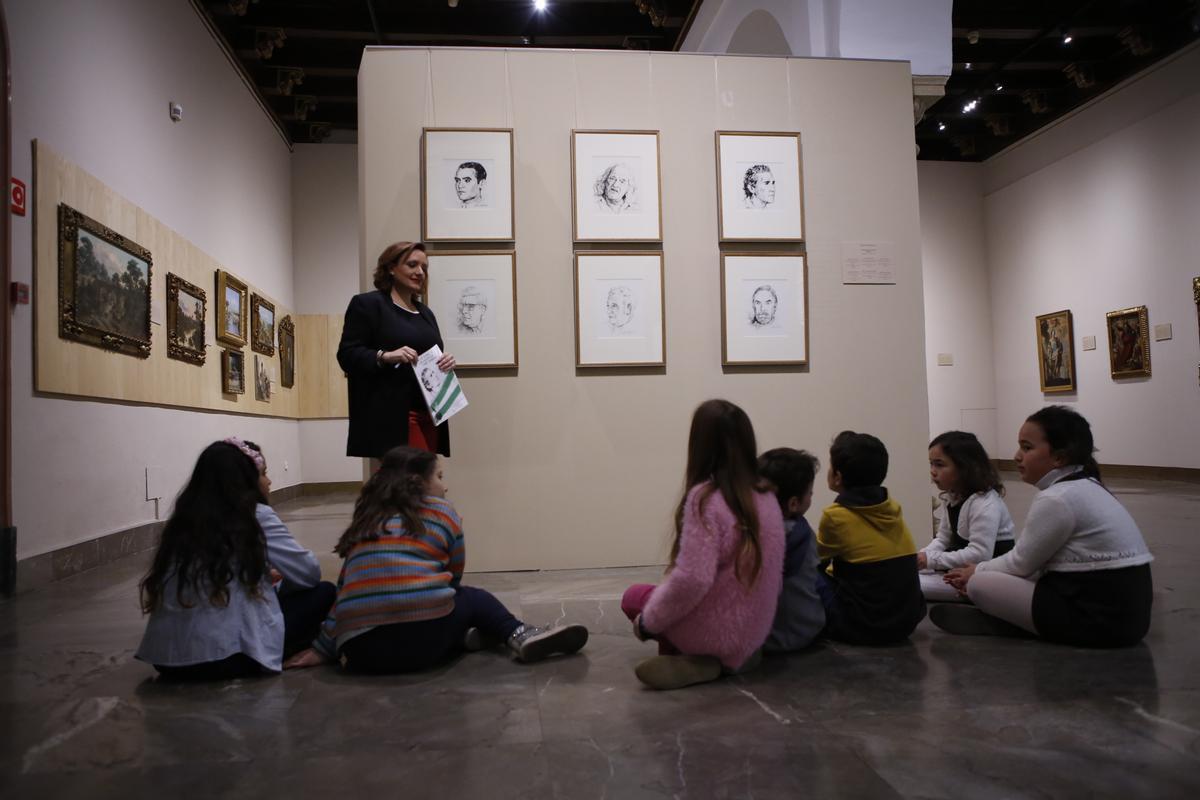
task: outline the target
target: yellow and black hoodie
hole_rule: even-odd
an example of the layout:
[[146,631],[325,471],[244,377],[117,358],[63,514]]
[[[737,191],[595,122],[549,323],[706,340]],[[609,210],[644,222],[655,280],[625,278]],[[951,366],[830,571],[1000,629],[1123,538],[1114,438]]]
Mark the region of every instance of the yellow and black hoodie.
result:
[[820,577],[825,586],[822,592],[827,611],[826,635],[834,639],[857,644],[888,644],[906,639],[926,613],[918,575],[915,543],[903,519],[901,507],[882,486],[845,489],[823,513],[817,535],[818,556],[826,570]]

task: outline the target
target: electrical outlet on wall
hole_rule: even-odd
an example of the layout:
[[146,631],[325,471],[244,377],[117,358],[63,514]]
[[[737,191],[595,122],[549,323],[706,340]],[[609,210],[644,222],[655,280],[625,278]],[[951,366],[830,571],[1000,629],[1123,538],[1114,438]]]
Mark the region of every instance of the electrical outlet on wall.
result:
[[286,473],[289,469],[289,464],[286,458],[283,462],[283,469]]

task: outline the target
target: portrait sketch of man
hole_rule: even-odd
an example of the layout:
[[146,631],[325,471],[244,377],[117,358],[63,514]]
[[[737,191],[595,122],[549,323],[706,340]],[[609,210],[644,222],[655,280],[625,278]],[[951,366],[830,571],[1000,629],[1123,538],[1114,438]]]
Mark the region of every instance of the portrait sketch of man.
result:
[[775,326],[779,304],[777,291],[770,284],[763,284],[754,289],[751,295],[751,308],[749,322],[752,328],[760,329]]
[[610,287],[605,300],[605,308],[609,334],[616,336],[638,334],[635,314],[637,305],[632,288],[626,285],[620,284]]
[[638,210],[640,204],[638,194],[638,185],[634,170],[629,164],[622,162],[609,164],[599,175],[594,183],[594,196],[596,208],[614,214],[619,214]]
[[442,382],[442,378],[438,371],[432,366],[426,366],[421,371],[419,377],[421,382],[427,393],[433,394],[440,386]]
[[483,334],[486,314],[488,307],[488,298],[484,291],[474,285],[468,285],[461,290],[457,306],[457,330],[464,335],[473,336],[479,336]]
[[454,190],[460,208],[484,208],[488,206],[486,193],[487,173],[485,166],[476,161],[466,161],[459,164],[454,174]]
[[767,209],[772,207],[776,198],[776,180],[770,168],[764,164],[754,164],[746,170],[743,181],[744,205],[746,209]]

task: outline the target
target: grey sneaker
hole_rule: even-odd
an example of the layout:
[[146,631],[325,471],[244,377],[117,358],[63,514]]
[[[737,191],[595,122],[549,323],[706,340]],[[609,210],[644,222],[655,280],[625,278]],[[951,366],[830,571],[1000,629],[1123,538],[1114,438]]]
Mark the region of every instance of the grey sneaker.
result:
[[508,638],[507,645],[513,652],[517,660],[526,663],[541,661],[550,656],[560,654],[572,654],[582,649],[588,640],[589,632],[584,625],[574,624],[549,629],[523,624]]
[[663,690],[677,689],[696,684],[714,681],[722,675],[722,665],[719,659],[712,656],[660,655],[642,661],[635,667],[635,674],[642,683],[654,689]]

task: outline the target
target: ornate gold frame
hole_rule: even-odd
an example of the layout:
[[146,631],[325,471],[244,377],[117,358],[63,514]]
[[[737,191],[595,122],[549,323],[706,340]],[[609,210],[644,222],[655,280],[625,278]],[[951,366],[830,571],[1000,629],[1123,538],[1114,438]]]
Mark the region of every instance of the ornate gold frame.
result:
[[[274,304],[256,293],[252,293],[250,307],[250,328],[251,350],[267,356],[275,356],[275,342],[276,310]],[[258,325],[259,311],[264,308],[268,309],[271,313],[271,323],[269,335],[260,333]]]
[[[1076,391],[1076,356],[1074,344],[1073,319],[1071,310],[1063,310],[1035,316],[1035,340],[1037,344],[1039,377],[1040,390],[1044,393],[1051,393],[1072,392]],[[1042,323],[1056,319],[1065,320],[1067,340],[1063,346],[1069,360],[1069,377],[1068,384],[1048,386],[1046,380],[1046,354],[1042,344]]]
[[[223,270],[218,270],[216,274],[216,322],[215,337],[217,341],[236,347],[244,347],[248,341],[246,336],[248,315],[248,288],[244,282]],[[234,289],[240,295],[239,310],[239,322],[238,329],[242,332],[241,336],[226,331],[227,314],[225,303],[226,290],[230,288]]]
[[[59,215],[59,336],[63,338],[142,358],[150,357],[152,343],[151,324],[152,258],[149,250],[61,202],[58,207]],[[143,261],[146,265],[144,322],[138,327],[144,330],[144,336],[132,336],[84,322],[79,319],[77,244],[79,230],[83,230],[107,244]]]
[[280,383],[283,388],[293,388],[295,383],[295,327],[290,314],[280,320],[279,327]]
[[[244,351],[232,349],[223,349],[221,353],[221,366],[222,392],[226,394],[244,394],[246,381],[245,360]],[[241,383],[235,386],[231,380],[231,362],[235,359],[239,360],[241,365]]]
[[[1197,307],[1197,314],[1198,326],[1200,326],[1200,277],[1195,277],[1193,280],[1193,286],[1194,300]],[[1200,363],[1198,363],[1198,381],[1200,381]]]
[[[1106,313],[1106,328],[1110,362],[1111,376],[1115,379],[1134,377],[1150,377],[1151,373],[1148,316],[1147,307],[1143,305]],[[1136,325],[1138,332],[1138,340],[1135,344],[1135,348],[1139,355],[1141,367],[1128,367],[1118,363],[1118,344],[1114,339],[1114,326],[1119,322],[1123,322],[1127,325],[1131,322]]]
[[[205,344],[206,338],[206,321],[207,305],[206,294],[204,290],[172,273],[167,273],[167,307],[166,311],[167,323],[168,357],[198,365],[204,365],[206,358]],[[188,346],[178,334],[179,306],[179,294],[181,290],[199,299],[202,306],[199,319],[201,346],[198,350]]]

